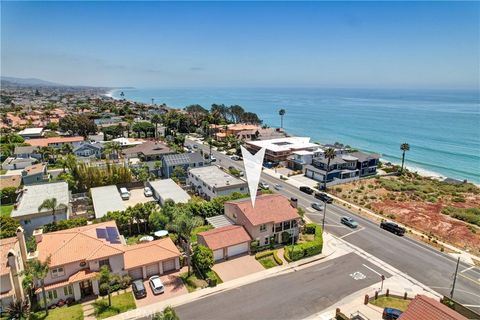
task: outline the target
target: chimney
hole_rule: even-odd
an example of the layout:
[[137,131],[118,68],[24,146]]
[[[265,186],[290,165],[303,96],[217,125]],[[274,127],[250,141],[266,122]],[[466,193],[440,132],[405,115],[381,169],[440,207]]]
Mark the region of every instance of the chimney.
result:
[[40,229],[35,229],[32,234],[33,238],[34,237],[37,244],[41,242],[43,238],[43,229],[39,228]]
[[18,240],[20,249],[21,257],[24,265],[26,264],[27,258],[27,251],[25,238],[24,231],[22,227],[18,227],[16,231],[16,236]]
[[7,257],[8,261],[8,265],[10,268],[10,274],[15,293],[16,298],[22,300],[24,299],[24,294],[22,285],[21,272],[23,269],[22,267],[18,265],[18,260],[14,250],[12,249],[8,252]]

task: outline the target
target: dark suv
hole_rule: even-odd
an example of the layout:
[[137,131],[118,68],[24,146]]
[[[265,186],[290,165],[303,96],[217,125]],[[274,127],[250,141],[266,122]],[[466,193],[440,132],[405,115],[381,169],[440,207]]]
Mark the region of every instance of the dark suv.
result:
[[314,190],[307,186],[301,186],[300,185],[299,190],[310,195],[313,194]]
[[404,236],[406,229],[392,222],[382,221],[380,225],[381,228],[400,236]]
[[322,201],[330,204],[333,203],[333,199],[326,194],[324,193],[315,193],[315,198],[316,198]]
[[136,280],[132,282],[132,289],[136,299],[138,299],[146,297],[147,295],[146,289],[142,280]]

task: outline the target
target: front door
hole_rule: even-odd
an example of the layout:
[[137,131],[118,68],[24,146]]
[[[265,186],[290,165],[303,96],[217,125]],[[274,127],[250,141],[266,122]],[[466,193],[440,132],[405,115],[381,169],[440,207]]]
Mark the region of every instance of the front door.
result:
[[80,282],[80,286],[81,296],[83,298],[89,296],[93,294],[93,290],[92,283],[90,280],[85,280]]

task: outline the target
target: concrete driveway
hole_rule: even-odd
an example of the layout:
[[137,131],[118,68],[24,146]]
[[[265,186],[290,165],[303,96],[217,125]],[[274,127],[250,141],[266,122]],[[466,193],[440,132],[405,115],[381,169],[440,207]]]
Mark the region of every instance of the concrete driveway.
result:
[[179,276],[179,274],[184,272],[187,270],[184,268],[179,271],[165,275],[160,276],[160,277],[165,289],[164,293],[156,295],[154,295],[148,281],[148,279],[144,281],[144,285],[147,291],[147,296],[141,299],[135,300],[137,307],[145,306],[154,303],[161,301],[180,295],[188,293],[188,290],[187,290]]
[[264,270],[264,267],[256,260],[254,256],[246,255],[242,255],[231,259],[227,261],[223,261],[215,264],[212,269],[215,271],[224,282],[245,276]]
[[125,200],[124,203],[126,207],[132,206],[132,207],[139,203],[144,203],[148,202],[156,200],[152,197],[145,197],[143,193],[143,188],[138,188],[140,189],[131,189],[129,190],[130,194],[130,196],[129,200]]

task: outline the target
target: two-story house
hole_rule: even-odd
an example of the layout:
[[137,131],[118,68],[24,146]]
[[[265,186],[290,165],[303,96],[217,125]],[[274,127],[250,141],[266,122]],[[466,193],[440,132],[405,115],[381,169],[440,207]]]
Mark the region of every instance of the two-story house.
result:
[[47,165],[44,163],[39,163],[27,167],[23,169],[22,174],[22,183],[25,185],[29,185],[39,183],[48,182],[49,179],[47,169]]
[[190,153],[174,154],[164,155],[162,158],[162,166],[161,170],[164,177],[166,178],[170,178],[177,167],[182,168],[186,174],[189,168],[194,168],[203,167],[206,163],[206,161],[200,153],[196,152],[194,153]]

